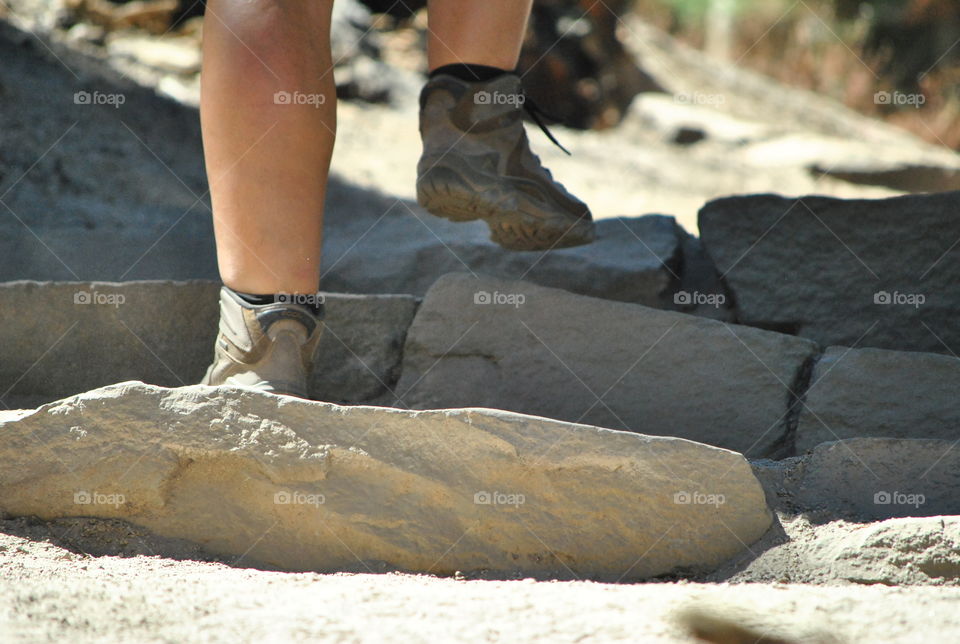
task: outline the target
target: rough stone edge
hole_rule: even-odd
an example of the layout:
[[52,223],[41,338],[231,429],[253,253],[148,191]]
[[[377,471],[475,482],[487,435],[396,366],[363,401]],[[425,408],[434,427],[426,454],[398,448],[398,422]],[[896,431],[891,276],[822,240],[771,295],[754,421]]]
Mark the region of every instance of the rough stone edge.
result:
[[[739,456],[763,494],[764,507],[769,520],[768,530],[745,545],[742,550],[731,557],[710,566],[676,567],[671,571],[649,577],[619,578],[613,583],[632,583],[644,580],[698,580],[707,581],[719,571],[727,569],[733,561],[744,560],[746,565],[762,552],[780,543],[780,535],[784,534],[776,509],[769,501],[766,485],[757,472],[753,462],[740,452],[676,436],[648,436],[654,439],[676,440]],[[104,525],[114,531],[139,531],[141,535],[132,537],[143,543],[164,546],[174,546],[175,553],[171,557],[178,560],[215,561],[237,567],[244,556],[238,558],[209,551],[203,546],[183,537],[165,536],[135,522],[120,518],[72,516],[44,518],[33,515],[10,514],[0,507],[0,529],[2,522],[24,520],[31,524],[51,525],[59,521],[78,522],[94,525]],[[634,434],[600,426],[566,421],[514,411],[474,407],[418,410],[380,407],[371,403],[352,405],[297,399],[298,403],[326,405],[334,409],[346,407],[379,408],[388,413],[418,415],[429,415],[451,411],[469,412],[502,416],[517,416],[569,425],[574,429],[601,432]],[[125,381],[52,401],[30,410],[0,410],[0,432],[8,424],[15,424],[67,402],[78,401],[99,390],[116,390],[123,395],[125,388],[136,387],[169,391],[180,388],[159,386],[136,381]],[[558,572],[528,571],[517,573],[495,570],[479,569],[463,578],[501,580],[529,578],[545,581],[582,579],[575,574],[570,577]],[[428,574],[443,577],[444,573],[424,573],[405,569],[386,562],[369,560],[338,572],[358,572]],[[291,569],[279,568],[249,556],[243,566],[261,570],[297,572]],[[585,577],[590,580],[611,582],[613,578],[607,579],[602,575]],[[98,556],[131,556],[123,553],[102,552]],[[192,554],[182,554],[184,549],[190,550]]]

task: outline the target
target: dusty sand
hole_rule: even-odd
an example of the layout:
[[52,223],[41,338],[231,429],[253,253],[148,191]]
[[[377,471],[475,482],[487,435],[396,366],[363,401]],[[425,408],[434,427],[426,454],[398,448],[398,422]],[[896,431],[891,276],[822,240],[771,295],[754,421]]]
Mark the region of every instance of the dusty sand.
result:
[[[960,588],[842,584],[707,584],[684,581],[623,585],[579,581],[469,580],[402,574],[314,574],[253,570],[213,560],[179,559],[134,553],[162,549],[176,557],[203,557],[188,544],[165,543],[134,529],[79,521],[62,521],[53,525],[19,520],[0,523],[0,641],[242,641],[315,640],[345,642],[494,641],[579,641],[693,642],[677,618],[690,608],[724,616],[753,629],[754,634],[796,642],[953,642],[960,638]],[[93,556],[79,552],[78,544],[88,547],[98,545],[128,556]],[[44,541],[45,537],[76,546],[69,549]]]

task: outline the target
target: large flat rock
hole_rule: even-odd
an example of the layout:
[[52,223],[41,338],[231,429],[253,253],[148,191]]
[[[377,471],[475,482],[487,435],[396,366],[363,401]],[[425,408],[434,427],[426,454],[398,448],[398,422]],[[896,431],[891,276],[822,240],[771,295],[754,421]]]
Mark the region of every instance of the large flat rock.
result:
[[344,407],[245,390],[196,386],[171,390],[129,381],[62,400],[0,425],[0,511],[16,516],[121,518],[145,527],[161,536],[191,540],[214,552],[265,565],[298,570],[341,570],[382,564],[418,572],[490,571],[620,579],[643,578],[678,570],[703,570],[715,567],[763,535],[772,521],[761,487],[742,455],[680,439],[651,437],[491,410],[476,409],[417,412],[371,407]]
[[949,353],[960,346],[960,326],[956,325],[960,288],[960,192],[938,194],[913,195],[880,200],[843,200],[817,196],[797,199],[766,195],[727,198],[709,202],[700,212],[699,221],[703,243],[734,294],[739,323],[790,331],[813,339],[824,345],[860,346]]
[[672,312],[591,298],[527,283],[453,274],[440,279],[429,291],[408,332],[401,379],[396,392],[402,403],[418,408],[475,406],[494,407],[649,434],[678,436],[732,449],[754,457],[783,452],[782,439],[787,436],[793,388],[804,364],[817,350],[812,341]]
[[[168,387],[198,383],[212,359],[218,319],[218,283],[202,281],[169,282],[63,283],[15,282],[0,284],[0,347],[6,348],[0,366],[0,400],[8,406],[33,406],[107,384],[134,379]],[[326,328],[320,343],[310,389],[311,396],[320,400],[355,403],[369,401],[393,388],[399,378],[400,356],[407,329],[417,308],[417,299],[406,295],[361,296],[326,294]]]
[[804,456],[777,462],[756,462],[754,467],[767,492],[770,505],[787,514],[803,513],[817,520],[844,519],[854,521],[873,521],[891,518],[960,515],[960,450],[956,450],[957,442],[932,439],[857,438],[821,444]]
[[960,383],[960,358],[938,354],[870,349],[851,349],[844,347],[830,347],[816,364],[803,408],[800,413],[796,442],[798,453],[808,450],[822,442],[857,437],[931,438],[954,441],[960,438],[960,409],[956,404]]

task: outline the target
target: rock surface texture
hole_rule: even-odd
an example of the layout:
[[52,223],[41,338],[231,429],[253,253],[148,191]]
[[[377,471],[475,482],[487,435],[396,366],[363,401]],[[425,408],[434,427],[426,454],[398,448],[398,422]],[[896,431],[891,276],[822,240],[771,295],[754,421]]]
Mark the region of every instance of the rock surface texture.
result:
[[808,359],[816,353],[815,343],[799,338],[646,307],[589,298],[530,284],[455,274],[440,279],[428,293],[408,333],[401,379],[395,392],[403,404],[418,408],[477,406],[493,407],[648,434],[678,436],[739,451],[753,457],[779,453],[786,435],[795,380]]
[[956,448],[956,440],[859,438],[820,444],[805,456],[777,462],[760,462],[753,465],[766,490],[771,505],[780,511],[791,514],[805,514],[818,520],[844,519],[852,521],[870,521],[902,517],[925,517],[941,515],[960,515],[960,453]]
[[649,437],[491,410],[406,411],[371,407],[342,407],[235,389],[198,386],[170,390],[137,383],[122,383],[54,403],[0,425],[0,511],[42,517],[84,516],[127,519],[165,537],[189,539],[211,552],[265,565],[298,570],[367,570],[380,566],[443,574],[479,570],[554,576],[637,579],[683,570],[713,569],[763,535],[772,521],[761,487],[742,455],[674,438]]
[[960,389],[960,360],[953,356],[926,353],[830,347],[816,364],[806,396],[806,403],[800,412],[796,446],[797,452],[802,453],[823,442],[863,436],[902,438],[937,438],[952,441],[960,439],[960,408],[956,405],[957,393]]
[[[17,347],[17,351],[5,351],[0,365],[0,398],[6,405],[30,407],[118,381],[134,379],[165,386],[181,386],[199,382],[212,357],[217,328],[219,284],[205,281],[167,282],[92,283],[76,282],[57,283],[13,282],[0,284],[1,311],[18,313],[4,316],[0,331],[0,347]],[[417,308],[417,298],[404,295],[357,295],[325,294],[325,330],[319,346],[310,391],[312,398],[334,402],[360,403],[370,401],[393,388],[399,376],[400,354],[407,329]]]
[[[693,316],[586,297],[530,284],[455,273],[440,279],[423,306],[410,295],[347,295],[326,292],[326,325],[311,382],[311,398],[327,402],[425,408],[483,406],[649,434],[677,436],[739,451],[753,458],[778,458],[802,454],[825,442],[858,437],[959,439],[954,394],[960,383],[957,358],[940,354],[832,347],[821,353],[815,344],[801,338],[703,318],[709,314],[723,316],[730,311],[704,303],[690,305],[703,315]],[[0,325],[0,346],[15,347],[0,360],[0,402],[8,408],[29,408],[115,381],[134,379],[162,386],[182,386],[198,382],[210,359],[216,330],[217,283],[202,281],[181,282],[65,283],[11,282],[0,285],[5,324]],[[711,287],[703,269],[687,267],[703,288]]]
[[736,573],[732,575],[710,576],[713,581],[824,584],[851,584],[901,586],[933,585],[942,586],[960,584],[960,519],[955,516],[940,516],[890,519],[873,523],[853,523],[840,520],[821,525],[811,523],[803,516],[783,521],[790,538],[768,548],[753,548],[755,556],[740,562]]
[[906,196],[880,200],[842,200],[824,197],[786,198],[769,194],[720,199],[703,206],[699,218],[702,241],[734,296],[739,323],[790,332],[816,340],[823,345],[859,346],[953,354],[960,348],[960,327],[956,323],[960,286],[960,192]]
[[590,245],[541,253],[508,251],[490,243],[487,225],[481,222],[466,224],[446,222],[400,200],[387,210],[345,220],[326,237],[324,251],[325,272],[324,287],[335,291],[364,292],[393,292],[423,295],[443,274],[459,271],[492,275],[506,279],[519,279],[593,296],[654,306],[672,306],[672,290],[681,273],[683,232],[672,217],[655,215],[633,218],[614,218],[597,222],[597,240]]

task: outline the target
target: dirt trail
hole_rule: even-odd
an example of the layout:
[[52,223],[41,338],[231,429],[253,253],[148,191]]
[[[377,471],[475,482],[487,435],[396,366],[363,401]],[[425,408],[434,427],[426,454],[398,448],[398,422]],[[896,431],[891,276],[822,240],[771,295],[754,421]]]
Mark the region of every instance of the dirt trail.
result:
[[960,589],[921,587],[697,584],[684,582],[619,585],[584,582],[470,581],[398,574],[292,574],[231,567],[222,563],[172,560],[155,557],[88,557],[48,544],[0,533],[0,639],[7,642],[54,640],[77,641],[304,641],[368,642],[587,641],[692,642],[678,623],[679,612],[691,609],[706,610],[751,627],[755,632],[796,642],[889,642],[952,641],[960,637]]

